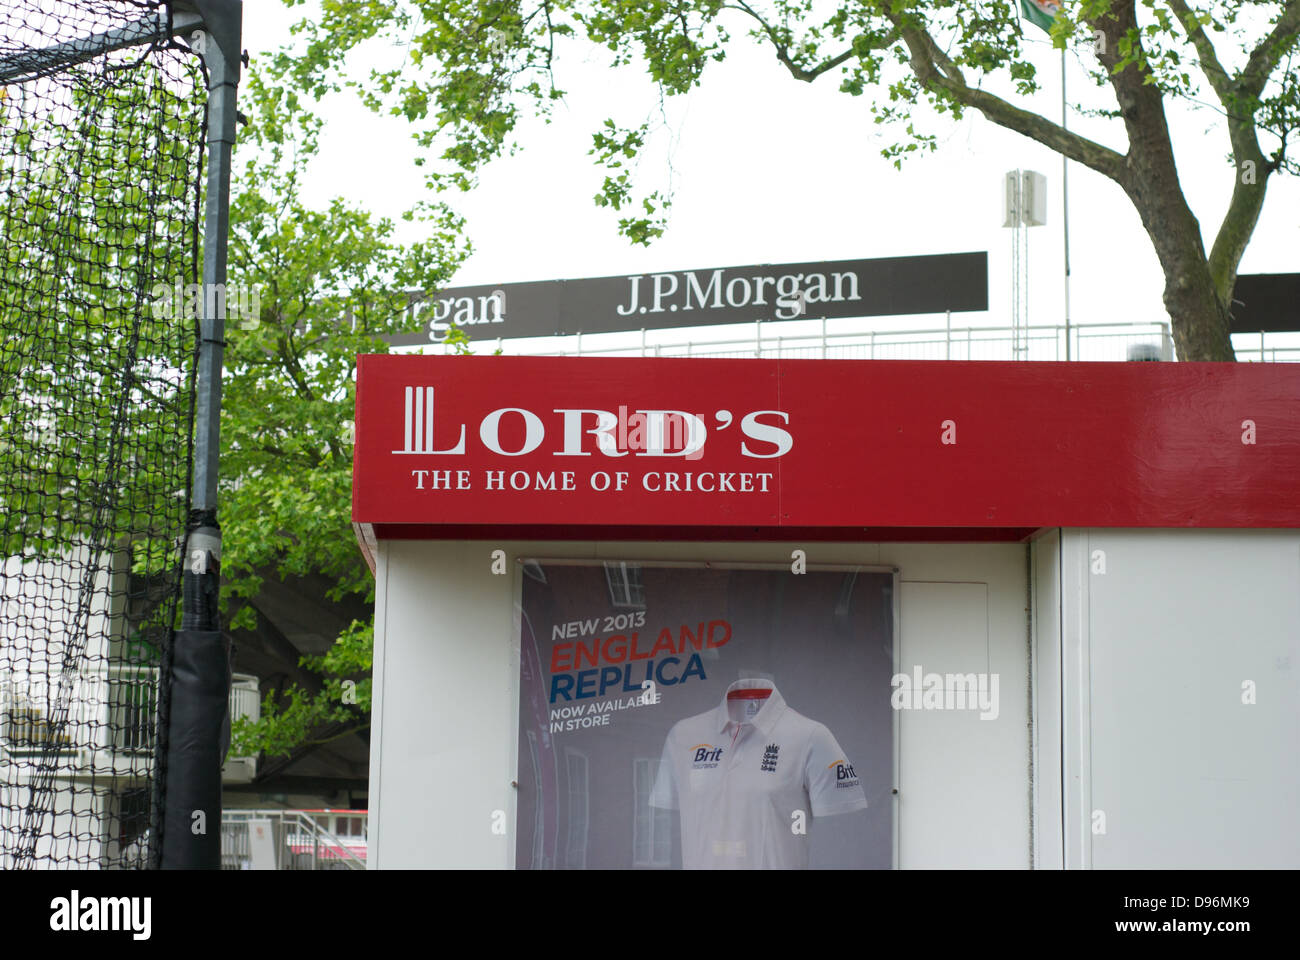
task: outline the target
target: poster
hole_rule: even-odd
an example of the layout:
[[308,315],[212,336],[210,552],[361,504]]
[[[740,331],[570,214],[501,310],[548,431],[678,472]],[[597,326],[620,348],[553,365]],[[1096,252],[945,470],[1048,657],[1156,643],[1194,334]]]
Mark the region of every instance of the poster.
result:
[[895,648],[894,571],[876,568],[810,569],[622,562],[524,561],[522,565],[516,866],[523,869],[777,869],[890,868],[893,863],[894,718],[890,700]]

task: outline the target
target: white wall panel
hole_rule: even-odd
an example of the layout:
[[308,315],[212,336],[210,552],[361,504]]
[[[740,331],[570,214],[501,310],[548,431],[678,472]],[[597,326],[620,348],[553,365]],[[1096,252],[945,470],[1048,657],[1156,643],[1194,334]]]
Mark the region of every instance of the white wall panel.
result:
[[[1086,771],[1091,809],[1105,814],[1105,834],[1087,830],[1092,865],[1098,868],[1300,868],[1300,614],[1300,535],[1293,531],[1096,531],[1084,533],[1088,558],[1104,552],[1106,573],[1086,576],[1088,669],[1081,675],[1090,691],[1090,769]],[[1255,685],[1256,703],[1243,704],[1243,683]]]

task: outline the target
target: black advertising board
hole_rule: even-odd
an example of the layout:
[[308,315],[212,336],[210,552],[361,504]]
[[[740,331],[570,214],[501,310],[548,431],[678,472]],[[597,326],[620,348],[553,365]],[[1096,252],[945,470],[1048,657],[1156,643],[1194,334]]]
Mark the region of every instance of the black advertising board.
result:
[[462,327],[472,340],[599,333],[778,320],[883,316],[988,310],[988,265],[986,252],[964,253],[825,262],[709,268],[623,276],[448,288],[431,295],[413,294],[407,309],[410,333],[384,338],[395,347],[440,341],[451,324]]
[[1285,274],[1238,275],[1233,294],[1231,331],[1235,333],[1260,332],[1283,332],[1300,331],[1300,273]]

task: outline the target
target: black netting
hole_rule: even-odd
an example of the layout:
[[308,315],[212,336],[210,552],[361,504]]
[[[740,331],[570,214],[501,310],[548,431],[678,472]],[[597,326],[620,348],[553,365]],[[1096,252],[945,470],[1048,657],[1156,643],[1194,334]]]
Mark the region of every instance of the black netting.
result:
[[197,282],[198,211],[205,96],[199,60],[171,39],[166,5],[132,0],[5,0],[0,6],[0,470],[0,868],[155,866],[161,805],[159,714],[165,711],[166,657],[177,614],[180,576],[178,549],[188,510],[197,333],[186,286]]

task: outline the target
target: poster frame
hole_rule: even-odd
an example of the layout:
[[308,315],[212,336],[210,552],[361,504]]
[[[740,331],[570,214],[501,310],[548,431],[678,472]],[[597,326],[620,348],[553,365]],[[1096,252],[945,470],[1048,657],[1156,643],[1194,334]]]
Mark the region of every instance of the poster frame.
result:
[[[603,566],[610,563],[634,563],[644,567],[667,568],[695,568],[729,570],[789,570],[790,564],[785,562],[728,560],[711,557],[685,560],[638,560],[635,550],[619,549],[615,555],[598,555],[556,557],[528,554],[515,555],[512,572],[512,635],[510,639],[510,675],[508,680],[511,708],[511,728],[516,733],[511,737],[509,778],[511,787],[507,821],[508,825],[506,869],[517,870],[518,801],[520,701],[520,673],[523,581],[527,563],[542,566]],[[887,573],[892,576],[892,667],[894,676],[898,674],[901,654],[901,568],[892,564],[813,563],[806,563],[807,572],[842,572]],[[892,751],[891,818],[891,870],[899,869],[901,754],[900,710],[893,710],[891,720]],[[784,548],[786,544],[773,542],[773,547]]]

